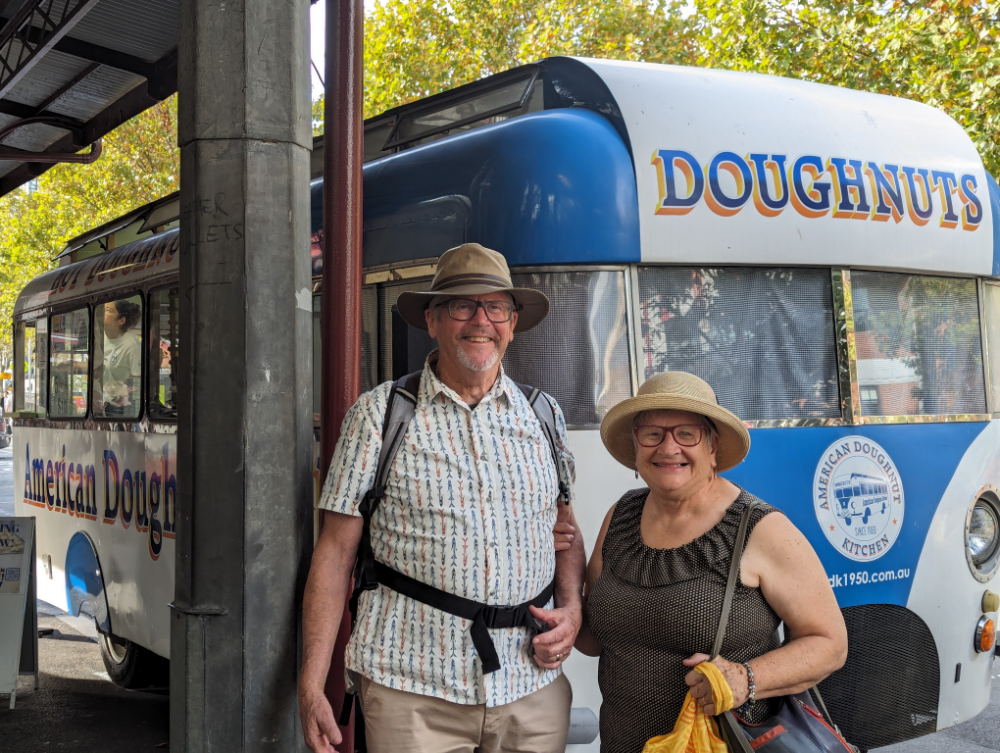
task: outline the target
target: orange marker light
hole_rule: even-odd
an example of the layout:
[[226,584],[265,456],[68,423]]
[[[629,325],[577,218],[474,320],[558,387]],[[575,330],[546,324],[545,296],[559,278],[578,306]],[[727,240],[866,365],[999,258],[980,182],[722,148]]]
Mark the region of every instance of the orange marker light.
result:
[[975,635],[975,650],[978,652],[990,652],[993,648],[996,636],[996,627],[993,620],[983,616],[978,622]]

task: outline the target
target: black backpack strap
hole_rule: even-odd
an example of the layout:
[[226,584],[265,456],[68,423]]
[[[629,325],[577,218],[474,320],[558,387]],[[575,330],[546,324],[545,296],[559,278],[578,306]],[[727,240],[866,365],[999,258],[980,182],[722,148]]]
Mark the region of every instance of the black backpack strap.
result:
[[359,509],[363,519],[363,528],[354,575],[355,583],[350,603],[352,618],[356,615],[358,598],[363,591],[376,589],[378,583],[374,569],[374,559],[370,535],[371,518],[384,496],[386,481],[394,460],[415,410],[417,396],[422,371],[418,371],[402,377],[395,382],[390,390],[382,427],[382,442],[372,486],[362,499]]
[[515,382],[517,386],[526,397],[541,425],[551,451],[559,482],[559,499],[569,505],[570,499],[570,489],[569,480],[564,478],[563,467],[557,451],[555,416],[553,408],[549,401],[538,388]]
[[[372,487],[364,496],[359,507],[363,520],[363,526],[354,573],[354,587],[349,603],[352,625],[356,619],[359,596],[362,592],[375,589],[378,584],[375,568],[376,564],[371,543],[371,518],[385,494],[385,484],[395,456],[402,443],[405,433],[414,413],[422,370],[398,378],[390,390],[382,426],[382,442]],[[354,704],[354,695],[346,692],[339,721],[341,726],[347,726]]]

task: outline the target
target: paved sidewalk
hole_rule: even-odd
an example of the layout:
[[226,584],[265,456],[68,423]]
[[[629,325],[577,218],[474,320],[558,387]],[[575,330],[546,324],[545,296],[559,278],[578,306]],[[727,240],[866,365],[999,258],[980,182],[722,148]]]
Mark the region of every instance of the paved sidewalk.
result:
[[59,610],[39,609],[39,627],[53,629],[52,635],[39,639],[40,669],[40,688],[36,691],[31,677],[20,677],[15,710],[8,710],[7,695],[0,700],[0,749],[5,753],[48,753],[52,751],[72,751],[76,753],[153,753],[166,750],[169,737],[169,700],[166,692],[143,692],[122,690],[109,681],[94,640],[51,613]]
[[0,517],[9,517],[14,515],[14,492],[13,469],[13,450],[11,446],[0,450]]

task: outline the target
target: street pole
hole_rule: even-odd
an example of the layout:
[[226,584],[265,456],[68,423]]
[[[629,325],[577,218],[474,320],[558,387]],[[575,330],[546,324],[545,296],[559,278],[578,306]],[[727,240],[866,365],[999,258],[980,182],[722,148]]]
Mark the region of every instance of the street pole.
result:
[[303,751],[296,697],[301,598],[312,541],[311,275],[309,253],[309,157],[311,145],[308,3],[283,0],[180,1],[179,41],[179,142],[181,150],[181,232],[180,285],[182,349],[178,441],[178,511],[175,595],[171,616],[171,748],[172,752]]
[[[360,390],[362,228],[363,98],[363,0],[327,0],[324,133],[324,190],[323,293],[322,316],[323,349],[321,411],[321,478],[325,478],[346,412],[357,398]],[[339,717],[345,693],[344,654],[351,628],[350,616],[345,608],[325,690],[335,713]],[[342,730],[343,741],[339,749],[342,753],[353,753],[353,718]]]

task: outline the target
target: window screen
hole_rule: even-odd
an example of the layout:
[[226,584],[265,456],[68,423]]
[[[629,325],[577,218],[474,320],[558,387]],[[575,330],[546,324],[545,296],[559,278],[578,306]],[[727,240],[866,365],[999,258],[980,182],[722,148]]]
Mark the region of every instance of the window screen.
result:
[[745,421],[775,419],[840,418],[840,409],[831,283],[829,270],[793,269],[644,267],[639,269],[644,378],[667,370],[686,371],[701,377],[713,387],[720,403]]
[[454,125],[483,117],[491,113],[504,112],[518,107],[526,95],[527,86],[533,79],[533,72],[528,72],[525,76],[496,88],[468,97],[425,108],[415,112],[405,114],[401,117],[391,138],[387,145],[406,144],[426,136],[446,131]]
[[[380,381],[386,381],[394,378],[394,373],[405,374],[409,365],[423,362],[423,357],[435,345],[424,331],[400,323],[397,313],[396,324],[397,344],[393,344],[393,307],[400,294],[405,291],[425,291],[430,288],[431,278],[415,281],[410,281],[392,285],[383,285],[379,290],[378,299],[379,336],[378,340]],[[409,349],[413,351],[407,363],[401,362],[399,336],[402,331],[406,332],[412,342]],[[394,351],[397,356],[394,364]]]
[[569,425],[594,425],[599,423],[609,408],[631,395],[631,382],[628,347],[624,271],[571,271],[512,274],[514,286],[538,289],[549,297],[551,306],[547,318],[531,330],[515,334],[504,358],[504,367],[512,379],[541,389],[556,398]]
[[361,365],[361,392],[368,391],[374,388],[379,383],[378,376],[377,345],[378,341],[378,292],[375,286],[363,286],[361,296],[362,318]]
[[86,416],[88,407],[89,347],[90,333],[88,308],[82,308],[66,313],[51,316],[49,377],[50,382],[49,415],[58,418],[81,418]]
[[937,415],[982,413],[986,412],[977,288],[975,280],[857,271],[852,273],[852,289],[859,382],[862,393],[862,414],[877,416],[900,415]]
[[314,295],[312,306],[313,373],[313,402],[314,422],[318,422],[321,412],[322,388],[322,295]]
[[149,297],[150,312],[149,331],[148,399],[147,404],[150,418],[154,420],[176,420],[178,409],[179,308],[178,287],[152,292]]
[[35,321],[22,321],[17,324],[15,344],[15,399],[14,410],[44,415],[46,402],[47,332],[47,319],[42,319]]
[[116,418],[137,419],[141,412],[142,402],[141,397],[143,348],[142,298],[138,295],[105,302],[94,307],[93,322],[94,336],[92,414],[98,418]]
[[986,283],[983,288],[984,290],[987,338],[990,368],[992,408],[995,413],[1000,411],[1000,285]]

